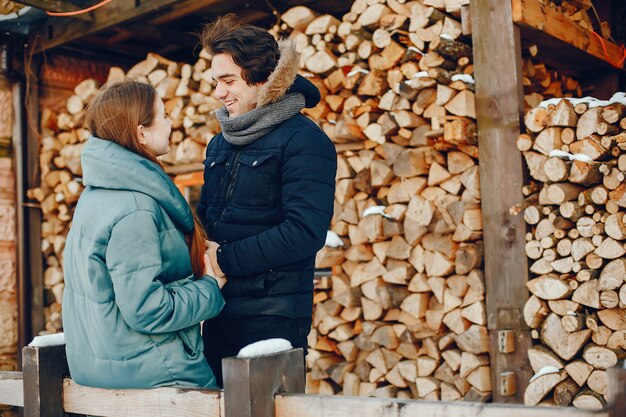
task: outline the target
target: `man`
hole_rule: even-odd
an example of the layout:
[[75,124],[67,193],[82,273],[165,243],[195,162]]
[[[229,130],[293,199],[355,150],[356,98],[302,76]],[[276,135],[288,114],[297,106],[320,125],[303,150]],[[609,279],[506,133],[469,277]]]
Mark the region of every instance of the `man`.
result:
[[212,77],[217,83],[215,95],[225,106],[216,112],[223,131],[211,140],[207,149],[201,200],[197,211],[211,241],[209,251],[216,274],[229,277],[223,290],[226,306],[218,317],[204,323],[203,332],[205,355],[221,386],[221,358],[236,355],[243,346],[263,339],[282,338],[289,340],[294,347],[307,348],[307,336],[311,327],[314,263],[316,252],[323,246],[333,211],[336,152],[331,141],[316,124],[300,113],[300,109],[314,107],[320,101],[320,93],[312,83],[297,74],[299,58],[291,41],[277,42],[267,31],[251,25],[239,23],[234,15],[227,15],[206,27],[202,36],[203,47],[213,55],[211,67]]

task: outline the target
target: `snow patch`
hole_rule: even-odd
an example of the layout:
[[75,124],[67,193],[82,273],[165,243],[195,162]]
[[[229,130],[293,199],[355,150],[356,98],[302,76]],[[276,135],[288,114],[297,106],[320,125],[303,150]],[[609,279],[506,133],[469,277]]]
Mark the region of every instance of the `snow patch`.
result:
[[589,108],[602,107],[617,103],[626,105],[626,92],[616,92],[610,100],[600,100],[593,97],[588,96],[583,98],[554,98],[542,101],[538,107],[546,108],[550,105],[557,105],[562,99],[569,100],[572,105],[575,106],[580,103],[586,103]]
[[362,217],[366,217],[370,215],[374,215],[378,214],[383,216],[387,218],[392,218],[384,212],[386,206],[379,205],[381,206],[372,206],[365,209],[362,215]]
[[560,372],[560,369],[554,366],[547,365],[542,368],[531,378],[529,382],[531,382],[540,377],[547,374]]
[[451,77],[452,82],[459,80],[468,84],[473,84],[476,82],[475,81],[472,75],[468,74],[456,74]]
[[30,342],[28,346],[33,347],[43,347],[52,346],[65,345],[64,333],[55,333],[57,334],[52,334],[37,336]]
[[336,248],[344,246],[344,242],[343,241],[335,232],[331,231],[327,231],[325,246]]
[[551,150],[549,154],[550,157],[558,157],[564,159],[569,159],[570,161],[575,160],[588,163],[593,161],[592,158],[585,154],[573,154],[563,151],[556,149],[555,150]]
[[274,338],[256,342],[243,347],[239,352],[237,356],[239,358],[248,358],[267,355],[292,349],[292,345],[288,340],[280,338]]

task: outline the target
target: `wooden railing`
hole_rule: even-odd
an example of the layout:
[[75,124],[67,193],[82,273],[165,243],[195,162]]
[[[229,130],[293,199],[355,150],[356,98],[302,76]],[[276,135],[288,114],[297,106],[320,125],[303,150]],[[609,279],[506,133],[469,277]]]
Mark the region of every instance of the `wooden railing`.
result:
[[25,417],[60,417],[68,414],[119,417],[150,417],[158,415],[225,417],[399,417],[417,416],[424,417],[448,416],[463,417],[626,417],[626,370],[623,365],[609,370],[609,398],[607,410],[597,412],[580,410],[570,407],[528,407],[510,404],[488,404],[464,402],[436,402],[392,399],[304,395],[303,355],[300,349],[252,358],[228,358],[223,361],[224,391],[174,387],[130,390],[103,389],[80,386],[69,378],[64,346],[47,347],[25,347],[23,353],[23,372],[0,372],[0,404],[23,407]]

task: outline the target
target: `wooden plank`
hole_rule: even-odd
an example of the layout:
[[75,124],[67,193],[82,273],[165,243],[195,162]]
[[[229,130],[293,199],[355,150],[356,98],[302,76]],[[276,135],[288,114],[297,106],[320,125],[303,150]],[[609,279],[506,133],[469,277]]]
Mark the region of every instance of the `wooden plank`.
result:
[[[222,362],[224,386],[225,417],[274,417],[275,409],[274,400],[276,393],[305,393],[304,360],[303,349],[293,349],[289,351],[249,358],[241,358],[235,357],[225,358]],[[300,416],[297,414],[290,414],[294,416]]]
[[172,21],[180,19],[180,18],[199,11],[218,3],[223,3],[223,0],[194,0],[190,1],[177,1],[170,9],[167,13],[153,19],[150,23],[157,24],[161,24],[168,23]]
[[63,415],[62,383],[63,377],[69,374],[65,352],[65,345],[45,347],[27,347],[23,348],[24,410],[24,417],[57,417]]
[[581,410],[571,407],[528,407],[519,405],[489,404],[466,402],[440,402],[401,400],[395,399],[346,397],[340,396],[284,395],[280,395],[275,398],[276,412],[275,417],[345,417],[358,415],[358,417],[407,417],[411,416],[430,417],[450,416],[459,417],[552,417],[609,417],[605,411],[599,413]]
[[24,402],[23,387],[23,381],[22,372],[16,372],[6,371],[4,372],[0,372],[0,404],[8,405],[12,406],[23,407]]
[[[521,58],[519,31],[512,23],[511,3],[498,0],[474,0],[472,4],[472,23],[480,161],[481,205],[483,218],[484,236],[486,304],[490,344],[491,370],[494,402],[523,402],[523,393],[532,374],[526,353],[531,344],[530,333],[522,318],[523,306],[529,295],[525,285],[528,280],[528,266],[524,248],[526,227],[521,216],[511,216],[509,208],[524,201],[521,189],[524,183],[522,156],[516,149],[515,142],[520,132],[520,121],[523,104]],[[498,348],[498,330],[514,330],[516,334],[515,352],[507,353],[500,352]],[[502,395],[500,384],[500,375],[507,372],[515,372],[517,391],[515,395],[509,396]]]
[[[73,12],[85,8],[90,6],[86,4],[83,8],[73,4],[69,1],[51,0],[21,0],[16,3],[18,3],[34,7],[35,8],[51,12],[59,12],[63,13],[68,12]],[[86,21],[93,21],[93,18],[87,13],[74,16],[74,18]]]
[[[622,59],[623,51],[621,47],[607,40],[602,41],[590,31],[584,29],[561,13],[541,3],[537,0],[512,0],[513,21],[518,24],[524,27],[542,31],[599,59],[603,61],[610,61],[616,64]],[[603,42],[606,47],[607,54],[604,53]]]
[[622,361],[618,366],[608,369],[609,385],[608,401],[609,413],[609,417],[622,417],[626,415],[626,362]]
[[[30,308],[27,315],[21,318],[28,324],[25,328],[26,332],[22,336],[25,345],[45,328],[44,307],[43,263],[41,248],[42,213],[38,204],[26,204],[22,202],[24,221],[23,226],[24,238],[22,247],[19,251],[20,261],[19,274],[25,274],[25,282],[24,293],[28,297],[26,306]],[[28,89],[25,93],[26,111],[24,115],[27,128],[25,141],[20,144],[20,154],[25,162],[23,167],[18,168],[18,198],[22,199],[28,189],[36,187],[40,184],[39,149],[40,145],[39,128],[39,78],[42,60],[40,56],[34,56],[30,65],[30,71],[33,76],[27,84]]]
[[174,11],[184,10],[190,12],[194,10],[194,4],[201,3],[206,7],[221,0],[207,0],[200,2],[193,0],[138,0],[134,1],[118,1],[109,3],[93,11],[94,22],[85,22],[68,19],[59,19],[51,20],[38,31],[31,36],[31,41],[34,46],[35,54],[103,30],[153,13],[169,11],[169,8],[175,6]]
[[16,242],[17,248],[16,252],[17,286],[20,290],[18,292],[18,338],[17,361],[20,367],[22,362],[22,350],[25,344],[25,339],[29,336],[30,330],[28,318],[28,301],[29,297],[26,284],[28,280],[25,266],[27,257],[24,248],[27,244],[25,237],[25,213],[26,209],[22,209],[24,202],[25,191],[24,190],[24,149],[23,145],[24,139],[23,119],[24,111],[24,91],[22,82],[16,82],[13,86],[13,98],[14,124],[12,142],[13,146],[15,170],[15,185],[16,193],[15,197],[16,209],[16,228],[17,238]]
[[222,392],[217,390],[207,390],[194,388],[170,387],[150,389],[105,389],[82,386],[70,379],[64,379],[63,384],[63,405],[65,412],[70,413],[111,417],[142,417],[165,416],[214,417],[220,417],[222,413]]

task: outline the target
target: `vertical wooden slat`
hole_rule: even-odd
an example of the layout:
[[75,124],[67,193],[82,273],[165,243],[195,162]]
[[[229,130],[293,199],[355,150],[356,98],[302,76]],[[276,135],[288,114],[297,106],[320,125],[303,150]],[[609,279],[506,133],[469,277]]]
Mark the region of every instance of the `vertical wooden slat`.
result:
[[69,374],[64,345],[46,347],[24,347],[23,354],[24,417],[63,417],[63,378]]
[[[44,314],[43,310],[44,306],[43,265],[41,249],[41,227],[42,220],[41,209],[36,205],[22,203],[24,220],[23,225],[24,239],[21,246],[23,253],[22,262],[19,266],[21,272],[26,278],[27,288],[22,289],[28,296],[29,325],[27,329],[30,333],[24,335],[26,344],[45,327]],[[39,104],[38,83],[41,66],[41,56],[37,55],[32,57],[32,63],[26,65],[27,79],[25,97],[25,119],[26,139],[22,144],[22,166],[21,179],[23,188],[18,188],[22,202],[27,189],[36,187],[40,184],[39,151],[40,146],[39,135]]]
[[224,380],[224,401],[225,417],[274,417],[274,396],[278,393],[304,393],[305,388],[304,369],[304,357],[302,349],[295,349],[289,351],[263,356],[251,358],[241,358],[233,357],[224,359],[222,363]]
[[[520,132],[520,121],[523,102],[520,35],[512,20],[512,6],[510,1],[494,0],[473,0],[471,4],[474,61],[475,67],[477,118],[479,139],[481,196],[485,253],[486,304],[490,337],[491,370],[494,402],[522,402],[524,391],[531,374],[526,352],[531,343],[530,333],[524,324],[522,312],[528,292],[525,286],[528,279],[528,268],[524,248],[526,227],[521,216],[511,216],[509,208],[523,201],[521,190],[524,181],[522,156],[515,146],[515,141]],[[498,352],[498,330],[515,330],[516,349],[509,353]],[[503,396],[500,387],[500,375],[510,371],[516,373],[517,393],[512,396]]]
[[609,417],[621,417],[626,416],[626,364],[623,360],[618,366],[608,369],[609,385],[608,383],[609,396],[608,400],[609,410]]
[[27,276],[25,272],[26,261],[24,248],[25,246],[25,210],[23,209],[24,197],[24,159],[23,155],[24,129],[23,119],[24,113],[24,88],[22,82],[17,82],[13,84],[13,95],[14,123],[12,143],[13,147],[16,191],[15,199],[16,203],[16,219],[17,233],[16,250],[17,260],[16,265],[17,281],[18,303],[18,348],[17,353],[18,369],[21,369],[22,359],[22,349],[26,345],[25,341],[27,336],[31,334],[28,316],[30,312],[28,309]]

